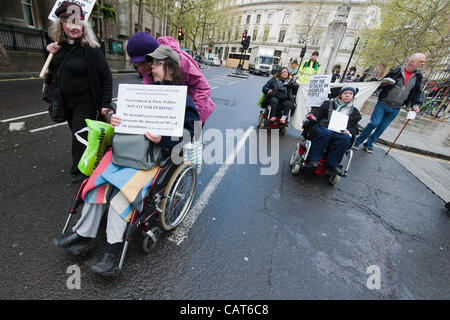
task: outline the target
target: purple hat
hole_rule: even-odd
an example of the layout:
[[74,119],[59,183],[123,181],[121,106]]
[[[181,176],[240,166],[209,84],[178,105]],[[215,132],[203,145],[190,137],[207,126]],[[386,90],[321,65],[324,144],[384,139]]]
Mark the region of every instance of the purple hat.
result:
[[[82,9],[81,6],[76,3],[69,1],[63,1],[59,7],[55,10],[55,14],[58,18],[65,19],[69,18],[70,17],[75,13],[79,13],[79,17],[78,15],[79,20],[84,20],[84,14]],[[78,7],[77,11],[73,6]]]
[[144,62],[147,54],[152,53],[155,49],[159,47],[159,44],[155,38],[151,35],[147,33],[143,32],[139,32],[134,34],[129,38],[126,49],[128,54],[131,58],[130,63]]

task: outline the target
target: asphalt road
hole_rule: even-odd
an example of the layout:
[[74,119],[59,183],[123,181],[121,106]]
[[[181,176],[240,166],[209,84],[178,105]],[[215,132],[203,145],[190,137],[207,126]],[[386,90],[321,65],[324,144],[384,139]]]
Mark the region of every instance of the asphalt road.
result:
[[[0,248],[2,271],[0,275],[0,299],[295,299],[449,299],[450,284],[448,234],[450,219],[444,210],[442,201],[395,160],[378,149],[371,155],[360,151],[356,152],[348,175],[335,186],[330,186],[324,177],[305,174],[292,176],[287,162],[300,133],[290,128],[286,136],[279,138],[279,165],[274,175],[261,175],[261,168],[268,168],[261,157],[252,163],[249,155],[250,139],[244,144],[245,164],[222,164],[241,138],[233,138],[234,129],[241,129],[241,135],[248,130],[252,139],[259,112],[256,103],[267,77],[251,76],[247,80],[227,77],[231,69],[210,67],[203,71],[213,89],[212,96],[216,109],[206,123],[203,137],[208,136],[206,148],[214,143],[223,144],[222,152],[214,153],[217,163],[204,163],[196,192],[196,201],[203,200],[192,227],[179,226],[182,242],[175,241],[173,233],[165,235],[149,255],[142,254],[139,235],[131,245],[122,274],[118,279],[101,278],[91,273],[83,263],[85,258],[71,256],[51,243],[51,239],[61,231],[78,186],[70,184],[70,131],[66,125],[30,132],[53,124],[45,113],[46,105],[40,100],[42,80],[0,81],[2,95],[0,113],[0,199],[1,203],[0,230],[2,237]],[[67,272],[70,266],[79,267],[81,272],[81,289],[68,289],[67,282],[72,273]],[[118,83],[140,83],[134,74],[114,76],[116,98]],[[93,254],[99,253],[105,241],[103,230],[98,236]],[[10,124],[24,121],[23,130],[11,131]],[[373,287],[371,282],[378,273],[380,277],[379,289]],[[43,112],[35,116],[9,121],[2,120]],[[277,148],[272,140],[273,162]]]

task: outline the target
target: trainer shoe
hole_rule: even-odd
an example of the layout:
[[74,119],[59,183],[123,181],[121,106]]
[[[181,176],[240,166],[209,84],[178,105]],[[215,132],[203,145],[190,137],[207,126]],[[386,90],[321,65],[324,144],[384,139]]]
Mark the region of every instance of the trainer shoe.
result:
[[373,148],[365,147],[363,147],[364,151],[369,152],[367,153],[373,154],[374,153]]
[[354,143],[352,146],[352,149],[357,150],[358,150],[358,149],[360,145],[361,144],[359,144],[355,142]]

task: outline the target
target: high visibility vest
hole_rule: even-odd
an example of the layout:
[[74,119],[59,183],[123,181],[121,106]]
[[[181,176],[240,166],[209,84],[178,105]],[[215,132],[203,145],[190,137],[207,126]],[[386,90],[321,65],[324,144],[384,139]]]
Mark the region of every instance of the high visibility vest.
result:
[[316,61],[312,63],[311,60],[309,60],[304,62],[302,66],[299,70],[297,74],[300,83],[309,83],[309,80],[310,76],[319,74],[321,69],[321,67],[320,63]]

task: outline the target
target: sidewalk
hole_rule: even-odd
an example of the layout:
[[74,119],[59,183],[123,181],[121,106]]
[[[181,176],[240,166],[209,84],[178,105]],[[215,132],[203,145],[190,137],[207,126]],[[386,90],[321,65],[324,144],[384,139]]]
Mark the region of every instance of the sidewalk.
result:
[[[8,67],[0,66],[0,79],[7,79],[30,78],[32,77],[37,78],[45,62],[45,60],[42,54],[34,54],[32,55],[10,56],[12,64]],[[108,59],[108,63],[113,74],[122,73],[132,73],[136,72],[132,64],[129,63],[129,61],[121,60]]]
[[[435,193],[445,202],[450,202],[450,123],[447,121],[432,120],[418,115],[415,120],[410,120],[402,133],[389,153],[394,158]],[[407,111],[401,110],[399,114],[381,136],[377,141],[377,146],[386,152],[402,129],[407,120],[406,119]],[[361,110],[363,118],[359,123],[363,128],[370,121],[370,117],[377,98],[371,97]],[[361,147],[357,152],[364,152]]]

